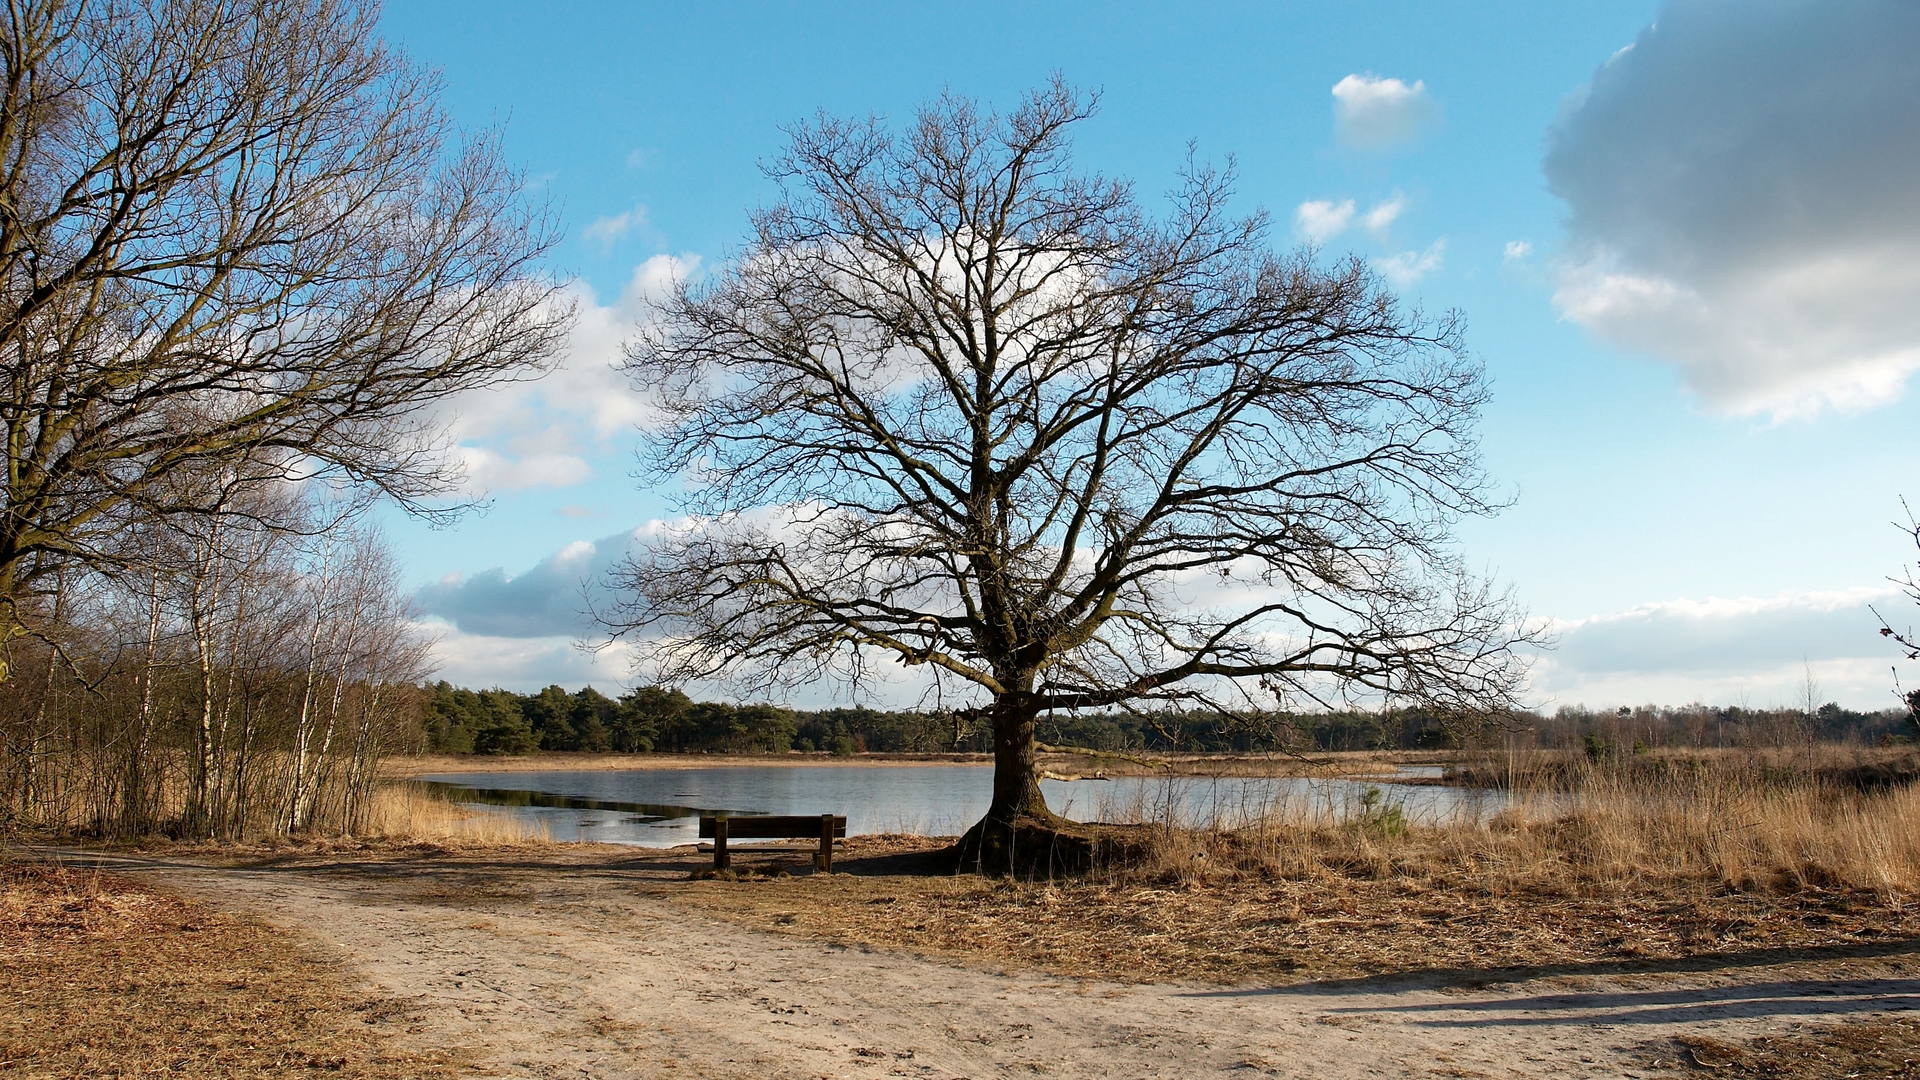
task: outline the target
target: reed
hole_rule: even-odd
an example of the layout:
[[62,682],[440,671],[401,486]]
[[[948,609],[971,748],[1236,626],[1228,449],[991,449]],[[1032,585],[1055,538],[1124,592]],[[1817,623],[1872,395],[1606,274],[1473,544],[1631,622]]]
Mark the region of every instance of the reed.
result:
[[1690,757],[1684,767],[1652,768],[1641,763],[1573,762],[1526,771],[1527,781],[1444,819],[1420,820],[1387,795],[1284,799],[1262,806],[1220,807],[1184,821],[1173,811],[1180,801],[1169,797],[1133,816],[1151,825],[1145,857],[1108,869],[1114,876],[1198,879],[1252,875],[1301,879],[1329,875],[1440,880],[1497,894],[1525,891],[1576,894],[1628,889],[1700,888],[1786,892],[1812,887],[1866,890],[1891,899],[1920,894],[1920,789],[1905,784],[1857,786],[1836,781],[1828,768],[1788,767],[1768,755],[1719,754]]
[[465,809],[417,783],[395,782],[376,785],[366,803],[364,837],[403,841],[518,845],[551,843],[550,833],[542,823],[524,821],[510,815]]

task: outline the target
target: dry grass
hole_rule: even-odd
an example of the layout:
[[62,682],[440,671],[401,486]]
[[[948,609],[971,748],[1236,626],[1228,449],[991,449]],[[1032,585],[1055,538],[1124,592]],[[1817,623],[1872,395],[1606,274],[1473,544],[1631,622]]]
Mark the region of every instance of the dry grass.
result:
[[[701,907],[753,924],[837,940],[1116,979],[1283,980],[1349,977],[1440,970],[1471,980],[1515,969],[1566,969],[1748,957],[1774,964],[1815,949],[1835,956],[1909,951],[1920,930],[1920,791],[1906,787],[1864,792],[1801,774],[1783,779],[1729,757],[1727,766],[1661,774],[1593,771],[1576,791],[1521,791],[1483,811],[1440,822],[1414,823],[1390,799],[1340,804],[1305,799],[1237,809],[1237,819],[1197,823],[1163,819],[1127,830],[1134,858],[1080,880],[1023,882],[941,877],[774,881],[745,888],[721,882],[692,884]],[[863,839],[868,845],[907,847],[912,841]]]
[[464,809],[439,794],[413,783],[393,782],[378,785],[370,796],[363,832],[366,836],[398,841],[470,843],[488,845],[522,845],[550,842],[550,838],[543,824],[528,822],[506,814]]
[[1772,1080],[1827,1080],[1838,1077],[1891,1077],[1920,1075],[1920,1021],[1904,1016],[1886,1016],[1838,1023],[1795,1025],[1796,1030],[1780,1036],[1763,1036],[1738,1043],[1703,1037],[1684,1037],[1643,1048],[1642,1057],[1647,1066],[1696,1074],[1703,1069],[1734,1077],[1760,1077]]
[[0,863],[0,967],[6,971],[7,992],[0,996],[0,1070],[24,1077],[279,1077],[318,1071],[373,1078],[454,1076],[462,1062],[448,1053],[419,1053],[398,1049],[391,1042],[409,1022],[401,1005],[352,993],[332,967],[258,922],[223,914],[122,878],[68,871],[56,865]]
[[[1811,887],[1788,893],[1744,892],[1676,882],[1616,891],[1486,890],[1463,876],[1354,876],[1324,871],[1310,876],[1265,878],[1252,874],[1161,881],[1109,880],[1030,883],[972,877],[808,877],[686,882],[680,899],[704,913],[779,932],[1005,967],[1122,981],[1298,982],[1427,972],[1467,985],[1557,971],[1596,973],[1698,961],[1701,967],[1777,964],[1817,956],[1911,952],[1904,943],[1920,936],[1920,908],[1889,904],[1869,891]],[[847,852],[849,861],[868,853],[863,842]]]
[[1593,781],[1605,782],[1625,777],[1653,784],[1679,777],[1712,777],[1718,782],[1751,786],[1821,786],[1859,790],[1881,789],[1920,780],[1920,753],[1910,744],[1875,746],[1854,744],[1818,743],[1786,747],[1664,748],[1625,753],[1612,750],[1595,755],[1577,751],[1557,750],[1490,751],[1456,756],[1444,769],[1447,782],[1467,786],[1529,791],[1576,790]]
[[[1153,825],[1145,856],[1110,871],[1127,880],[1197,882],[1247,875],[1306,879],[1330,873],[1346,877],[1446,879],[1495,894],[1533,890],[1614,892],[1675,887],[1781,892],[1813,887],[1864,890],[1892,900],[1920,894],[1920,786],[1856,786],[1831,779],[1835,770],[1790,769],[1759,755],[1720,755],[1689,758],[1684,767],[1581,767],[1576,774],[1559,773],[1556,786],[1525,786],[1470,805],[1446,820],[1421,822],[1384,788],[1376,801],[1282,798],[1193,822],[1163,810],[1122,810],[1121,817]],[[1180,797],[1168,796],[1161,806],[1181,806]]]

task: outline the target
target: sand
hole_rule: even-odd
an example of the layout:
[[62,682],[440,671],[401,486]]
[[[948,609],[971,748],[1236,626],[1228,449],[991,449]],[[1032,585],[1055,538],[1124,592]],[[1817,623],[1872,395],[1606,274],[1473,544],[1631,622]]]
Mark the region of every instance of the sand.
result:
[[1920,943],[1895,943],[1854,954],[1790,964],[1595,975],[1572,973],[1500,983],[1451,974],[1271,985],[1122,984],[989,969],[758,931],[710,919],[681,899],[685,865],[581,845],[559,858],[536,847],[462,856],[300,858],[276,865],[216,866],[187,857],[60,855],[70,862],[93,862],[253,916],[325,946],[373,990],[414,1003],[421,1047],[466,1049],[494,1075],[513,1077],[1209,1077],[1652,1076],[1680,1067],[1675,1036],[1740,1042],[1815,1021],[1881,1016],[1920,1006]]

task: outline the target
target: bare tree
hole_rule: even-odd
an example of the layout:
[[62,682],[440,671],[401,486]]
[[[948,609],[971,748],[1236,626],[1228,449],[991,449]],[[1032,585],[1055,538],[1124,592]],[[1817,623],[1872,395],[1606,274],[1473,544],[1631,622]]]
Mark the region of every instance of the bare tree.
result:
[[613,634],[632,637],[658,680],[730,678],[758,686],[873,677],[878,661],[930,670],[941,687],[970,687],[994,733],[996,768],[991,806],[968,843],[994,862],[1021,828],[1055,829],[1035,775],[1035,719],[1048,710],[1101,709],[1155,701],[1337,700],[1350,693],[1426,704],[1460,718],[1503,710],[1523,672],[1513,648],[1526,636],[1506,602],[1462,571],[1449,534],[1458,516],[1492,511],[1471,430],[1486,389],[1452,316],[1433,321],[1403,310],[1357,258],[1326,267],[1311,252],[1271,253],[1265,217],[1229,217],[1230,175],[1190,166],[1160,220],[1142,209],[1127,184],[1072,170],[1067,131],[1093,103],[1057,82],[1002,118],[949,96],[922,110],[906,134],[826,116],[798,129],[771,171],[785,198],[757,214],[744,252],[707,283],[683,287],[628,350],[631,375],[660,398],[672,425],[651,442],[654,479],[686,478],[691,525],[631,558],[618,574],[623,600],[604,615]]
[[426,513],[457,478],[425,406],[470,387],[537,373],[559,342],[571,312],[533,266],[553,242],[549,215],[528,203],[492,136],[461,137],[437,102],[437,79],[377,41],[373,5],[356,0],[10,0],[0,18],[0,411],[7,457],[0,520],[0,635],[16,636],[36,623],[35,598],[63,567],[111,565],[111,535],[133,517],[205,513],[233,503],[230,492],[168,482],[181,472],[267,483],[325,475],[385,494]]
[[[1878,634],[1893,641],[1908,662],[1920,660],[1920,633],[1916,633],[1910,625],[1904,630],[1898,629],[1876,608],[1870,608],[1880,625]],[[1894,690],[1905,708],[1908,724],[1920,734],[1920,688],[1909,690],[1900,685],[1897,666],[1894,670]],[[1904,596],[1920,605],[1920,578],[1913,567],[1908,567],[1900,578],[1889,579],[1901,586]],[[1903,525],[1897,525],[1913,539],[1916,547],[1920,547],[1920,520],[1903,498],[1902,502],[1908,521]]]

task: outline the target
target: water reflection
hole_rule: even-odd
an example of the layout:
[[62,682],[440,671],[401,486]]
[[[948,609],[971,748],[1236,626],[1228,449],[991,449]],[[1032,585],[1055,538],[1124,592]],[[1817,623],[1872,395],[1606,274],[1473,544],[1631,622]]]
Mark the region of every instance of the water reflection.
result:
[[446,782],[420,781],[423,787],[454,802],[468,806],[541,808],[552,809],[609,811],[638,816],[625,819],[632,822],[649,824],[715,812],[715,809],[663,803],[648,803],[580,797],[524,789],[493,787],[475,787]]
[[[440,774],[419,779],[464,806],[511,815],[543,827],[554,840],[585,839],[657,848],[697,842],[697,817],[704,813],[806,815],[845,814],[850,835],[881,833],[959,834],[983,814],[991,792],[991,766],[903,763],[880,765],[749,765],[705,768]],[[1041,781],[1050,806],[1069,818],[1117,822],[1155,820],[1226,827],[1276,814],[1341,820],[1361,811],[1362,804],[1393,806],[1409,822],[1431,822],[1489,813],[1505,804],[1503,795],[1479,789],[1397,785],[1378,779],[1330,779],[1295,777],[1117,777],[1110,780]]]

